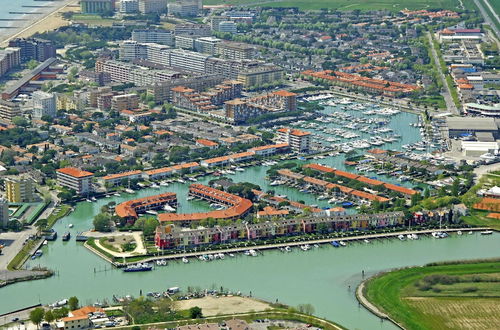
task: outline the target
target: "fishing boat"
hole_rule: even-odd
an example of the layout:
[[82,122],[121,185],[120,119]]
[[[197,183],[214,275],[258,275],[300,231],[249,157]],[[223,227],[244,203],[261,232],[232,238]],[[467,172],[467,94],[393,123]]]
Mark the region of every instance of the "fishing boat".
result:
[[71,240],[70,239],[71,235],[70,232],[65,232],[62,236],[62,240],[65,241]]
[[135,272],[150,271],[152,270],[152,266],[150,264],[146,263],[137,263],[139,264],[130,265],[123,269],[124,272]]

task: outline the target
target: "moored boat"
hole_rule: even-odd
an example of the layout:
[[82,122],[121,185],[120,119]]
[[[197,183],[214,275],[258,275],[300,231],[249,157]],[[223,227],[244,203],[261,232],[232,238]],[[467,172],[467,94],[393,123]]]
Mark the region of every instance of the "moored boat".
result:
[[123,269],[124,272],[135,272],[150,271],[152,270],[152,266],[150,264],[146,263],[137,263],[139,264],[130,265]]

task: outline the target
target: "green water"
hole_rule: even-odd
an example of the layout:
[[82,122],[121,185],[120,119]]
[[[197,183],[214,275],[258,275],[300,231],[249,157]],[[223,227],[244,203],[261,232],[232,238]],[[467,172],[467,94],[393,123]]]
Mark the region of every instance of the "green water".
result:
[[[110,269],[109,265],[74,241],[77,232],[88,230],[92,227],[92,219],[102,206],[111,201],[120,202],[133,198],[152,195],[167,191],[176,192],[180,203],[179,212],[191,212],[209,210],[208,204],[200,201],[185,201],[189,184],[176,183],[159,189],[144,189],[133,195],[123,194],[119,197],[102,199],[94,203],[82,202],[77,205],[74,212],[59,221],[54,228],[59,234],[70,231],[73,237],[69,242],[55,241],[43,247],[43,257],[27,263],[28,268],[35,265],[46,266],[56,271],[56,276],[43,280],[18,283],[0,289],[0,314],[36,303],[51,303],[76,294],[82,303],[90,304],[113,296],[129,295],[138,296],[140,291],[163,291],[169,287],[178,286],[185,289],[189,286],[207,288],[220,286],[247,294],[251,291],[254,296],[272,301],[278,300],[293,306],[304,303],[313,303],[317,315],[332,320],[352,329],[396,329],[390,322],[382,322],[357,304],[353,290],[360,282],[362,269],[368,276],[379,271],[401,266],[420,265],[434,261],[479,258],[498,257],[499,235],[495,234],[491,236],[467,235],[439,240],[426,238],[416,241],[385,240],[371,243],[354,243],[345,248],[335,248],[328,246],[306,252],[297,249],[286,255],[278,251],[266,251],[263,256],[254,258],[241,255],[208,263],[193,260],[188,264],[172,261],[168,266],[145,273],[125,273],[116,269]],[[284,194],[293,200],[300,200],[323,207],[328,205],[326,201],[317,201],[313,195],[302,193],[295,189],[282,186],[270,187],[265,179],[267,167],[253,167],[229,176],[235,181],[248,181],[260,185],[263,190],[273,189],[278,194]],[[416,142],[421,138],[418,130],[408,126],[407,123],[416,121],[416,116],[404,113],[392,116],[390,126],[403,138],[394,148],[400,148],[401,144]],[[343,169],[344,156],[340,156],[312,161]],[[199,182],[206,183],[212,178],[206,177]],[[391,178],[381,177],[381,179],[393,182]],[[74,224],[73,228],[69,230],[68,224]]]

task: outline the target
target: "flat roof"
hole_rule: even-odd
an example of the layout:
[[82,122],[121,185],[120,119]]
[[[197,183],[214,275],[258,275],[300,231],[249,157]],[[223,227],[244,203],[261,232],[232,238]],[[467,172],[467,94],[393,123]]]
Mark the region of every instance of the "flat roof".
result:
[[468,131],[473,130],[490,131],[494,131],[498,130],[498,126],[493,118],[466,117],[447,117],[446,119],[449,130],[463,130]]

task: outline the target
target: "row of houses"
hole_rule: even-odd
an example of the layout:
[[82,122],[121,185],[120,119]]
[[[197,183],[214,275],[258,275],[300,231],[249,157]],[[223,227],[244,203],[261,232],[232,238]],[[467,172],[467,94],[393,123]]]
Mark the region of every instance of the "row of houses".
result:
[[138,214],[150,210],[160,209],[167,205],[174,207],[178,206],[177,205],[177,198],[175,193],[168,192],[157,195],[145,197],[127,201],[117,205],[115,208],[115,212],[117,216],[130,222],[134,222],[138,218]]
[[364,176],[352,173],[334,169],[324,165],[318,164],[308,164],[303,167],[307,168],[324,173],[332,173],[336,176],[358,181],[371,186],[382,186],[387,189],[403,195],[408,198],[418,193],[417,191],[412,189],[388,183],[378,180],[369,178]]
[[172,222],[184,224],[188,224],[205,219],[211,218],[216,219],[227,219],[232,220],[241,219],[251,211],[253,204],[250,200],[223,191],[199,184],[191,184],[189,188],[189,195],[199,199],[202,199],[214,204],[222,205],[224,209],[207,212],[179,214],[171,213],[163,213],[158,215],[158,219],[161,223]]
[[267,222],[254,224],[242,223],[235,223],[229,226],[220,226],[212,228],[186,229],[171,224],[161,225],[156,228],[155,239],[155,245],[161,249],[178,249],[198,247],[206,245],[225,244],[240,241],[251,240],[268,239],[281,236],[288,236],[312,233],[324,233],[338,231],[367,230],[373,228],[388,228],[398,226],[404,224],[404,216],[403,212],[391,212],[368,215],[363,214],[335,216],[333,217],[318,217],[283,219],[276,222],[267,221]]
[[377,201],[383,203],[391,201],[387,198],[370,193],[358,190],[344,186],[336,184],[330,182],[296,173],[287,169],[282,169],[278,170],[278,174],[284,179],[296,183],[303,183],[313,187],[318,190],[322,191],[326,191],[337,190],[341,195],[352,197],[359,200],[369,202]]

